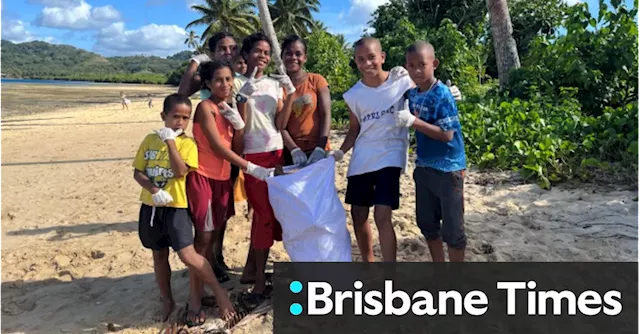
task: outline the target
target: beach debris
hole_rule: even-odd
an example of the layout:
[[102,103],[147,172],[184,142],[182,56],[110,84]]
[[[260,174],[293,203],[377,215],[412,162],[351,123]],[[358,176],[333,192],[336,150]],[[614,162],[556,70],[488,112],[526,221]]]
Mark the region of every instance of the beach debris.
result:
[[105,253],[99,250],[96,250],[91,252],[91,257],[94,259],[99,259],[104,257],[105,255]]
[[489,243],[485,241],[483,241],[481,246],[480,247],[481,252],[484,254],[491,254],[495,252],[495,251],[492,245]]

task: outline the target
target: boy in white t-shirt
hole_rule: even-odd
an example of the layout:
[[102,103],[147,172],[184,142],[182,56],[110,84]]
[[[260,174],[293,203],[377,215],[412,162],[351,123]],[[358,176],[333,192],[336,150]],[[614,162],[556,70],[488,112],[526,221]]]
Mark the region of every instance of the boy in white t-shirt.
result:
[[395,68],[388,72],[381,69],[386,57],[378,40],[370,37],[365,37],[354,43],[355,61],[363,78],[343,95],[349,109],[350,124],[348,133],[340,149],[329,154],[339,161],[344,157],[344,153],[354,147],[347,174],[348,182],[345,202],[352,205],[351,212],[359,248],[364,262],[374,262],[371,231],[368,221],[370,207],[374,205],[374,217],[379,233],[383,262],[396,262],[396,239],[391,220],[392,210],[398,209],[400,192],[400,175],[406,167],[408,157],[409,133],[407,128],[396,126],[394,112],[406,108],[404,94],[408,90],[414,87],[414,83],[403,68]]

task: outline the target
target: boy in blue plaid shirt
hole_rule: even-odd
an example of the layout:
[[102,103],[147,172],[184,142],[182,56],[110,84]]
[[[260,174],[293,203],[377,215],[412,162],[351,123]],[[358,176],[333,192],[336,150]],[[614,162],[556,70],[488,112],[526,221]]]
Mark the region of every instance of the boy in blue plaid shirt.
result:
[[450,262],[463,262],[466,243],[464,228],[464,172],[466,168],[466,158],[460,122],[454,97],[447,86],[434,77],[434,71],[439,63],[432,45],[423,41],[418,41],[410,46],[405,53],[406,67],[411,78],[417,86],[406,93],[408,107],[395,113],[397,126],[412,127],[416,130],[417,148],[417,157],[414,178],[416,185],[416,209],[417,223],[426,239],[434,262],[445,262],[443,241],[447,243]]

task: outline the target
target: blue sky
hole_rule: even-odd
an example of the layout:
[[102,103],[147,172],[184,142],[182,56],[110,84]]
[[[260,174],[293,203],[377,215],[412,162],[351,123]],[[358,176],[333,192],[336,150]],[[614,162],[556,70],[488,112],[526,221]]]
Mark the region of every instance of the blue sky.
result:
[[[54,43],[71,45],[107,56],[139,54],[166,56],[186,49],[184,44],[186,24],[199,16],[188,7],[202,0],[1,0],[2,10],[1,34],[3,39],[7,39],[17,43],[34,40],[42,40]],[[324,22],[331,32],[344,34],[350,42],[356,40],[367,26],[370,14],[379,6],[388,0],[321,0],[321,11],[314,16]],[[586,0],[592,12],[597,12],[598,0]],[[199,34],[204,30],[202,26],[193,29]],[[565,0],[571,4],[580,2],[576,0]],[[632,0],[624,1],[632,5]]]

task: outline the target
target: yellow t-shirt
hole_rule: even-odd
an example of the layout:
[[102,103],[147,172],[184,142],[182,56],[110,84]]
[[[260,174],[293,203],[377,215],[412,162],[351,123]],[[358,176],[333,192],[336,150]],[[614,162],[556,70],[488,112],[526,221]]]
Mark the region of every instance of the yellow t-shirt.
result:
[[[169,193],[173,197],[174,201],[167,205],[168,207],[181,208],[187,208],[188,204],[186,190],[186,175],[180,178],[175,178],[170,164],[168,148],[166,144],[161,140],[157,134],[149,134],[145,138],[139,148],[134,161],[133,166],[136,170],[143,172],[151,181],[155,186]],[[176,138],[176,146],[180,155],[191,171],[197,170],[198,166],[198,153],[196,144],[194,139],[184,135],[182,135]],[[145,204],[150,206],[154,206],[151,193],[147,190],[143,188],[139,199]]]

